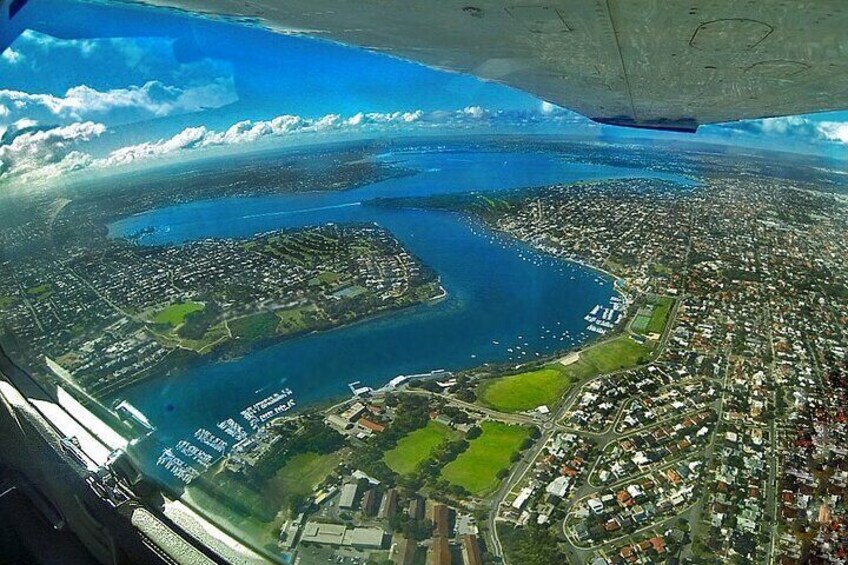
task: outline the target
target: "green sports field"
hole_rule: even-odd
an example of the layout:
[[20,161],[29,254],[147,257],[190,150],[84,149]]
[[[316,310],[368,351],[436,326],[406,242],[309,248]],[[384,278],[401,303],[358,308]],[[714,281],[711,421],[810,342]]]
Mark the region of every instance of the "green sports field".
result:
[[395,472],[402,475],[414,472],[422,462],[430,456],[434,449],[454,436],[455,432],[447,426],[431,420],[425,427],[417,429],[399,440],[396,446],[384,454],[383,461]]
[[656,333],[661,334],[664,330],[672,307],[674,303],[673,299],[666,297],[659,297],[654,308],[650,321],[647,325],[646,333]]
[[588,372],[587,376],[606,373],[628,368],[639,364],[647,359],[650,349],[644,345],[638,343],[626,336],[619,337],[590,348],[581,353],[578,361],[566,368],[572,368],[576,372]]
[[565,367],[565,373],[574,381],[593,377],[597,375],[625,369],[647,362],[651,350],[647,347],[636,342],[626,336],[621,336],[604,342],[580,352],[580,356],[577,361]]
[[152,321],[157,324],[166,324],[175,327],[181,325],[188,314],[203,310],[204,305],[201,303],[190,301],[180,303],[172,304],[157,313],[153,316]]
[[441,474],[450,483],[463,487],[475,496],[483,496],[493,491],[499,483],[497,473],[510,467],[512,455],[519,450],[522,443],[529,435],[528,428],[521,426],[512,426],[497,422],[485,421],[481,423],[482,435],[471,441],[469,447],[454,460],[443,468]]
[[534,409],[541,405],[553,406],[558,402],[571,383],[571,379],[562,366],[551,366],[534,371],[522,373],[484,381],[480,386],[477,393],[479,399],[482,404],[494,409],[506,412],[520,412]]

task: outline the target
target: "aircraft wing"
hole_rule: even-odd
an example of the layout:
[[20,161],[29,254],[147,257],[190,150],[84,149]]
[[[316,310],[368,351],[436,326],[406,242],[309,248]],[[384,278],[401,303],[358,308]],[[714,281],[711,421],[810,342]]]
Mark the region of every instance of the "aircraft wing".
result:
[[467,73],[525,90],[551,103],[574,110],[598,122],[639,127],[692,131],[702,124],[848,108],[848,4],[843,0],[791,1],[769,0],[437,0],[127,0],[237,19],[284,33],[305,33],[424,63],[429,66]]

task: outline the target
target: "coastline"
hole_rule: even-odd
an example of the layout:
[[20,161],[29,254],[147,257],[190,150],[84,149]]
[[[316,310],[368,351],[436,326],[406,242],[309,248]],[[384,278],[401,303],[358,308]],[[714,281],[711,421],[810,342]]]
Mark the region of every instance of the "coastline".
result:
[[[559,349],[533,360],[520,363],[504,362],[495,364],[483,363],[456,371],[456,375],[485,368],[496,374],[527,366],[543,366],[571,353],[583,351],[607,340],[613,339],[626,333],[627,324],[623,323],[608,335],[593,335],[579,343],[565,349]],[[574,264],[601,274],[609,278],[612,282],[611,288],[613,292],[627,301],[630,297],[618,285],[627,281],[601,267],[580,259],[560,256],[534,246],[513,236],[511,233],[486,223],[480,219],[463,212],[455,211],[454,213],[478,219],[485,228],[508,237],[513,241],[526,246],[531,250],[553,259]],[[296,410],[323,410],[322,405],[337,405],[354,400],[357,396],[351,395],[329,403],[327,400],[318,400],[299,405]],[[447,297],[447,291],[440,285],[443,293],[426,301],[435,303]],[[374,391],[390,391],[387,386],[391,378],[380,384]]]
[[157,371],[156,374],[144,375],[116,391],[104,396],[98,400],[105,405],[122,399],[124,394],[139,385],[158,379],[177,376],[183,372],[207,364],[213,365],[237,362],[249,356],[256,351],[268,348],[304,337],[321,333],[335,332],[403,312],[417,307],[434,305],[447,298],[449,294],[439,280],[439,293],[422,301],[411,304],[378,310],[352,321],[309,329],[250,342],[244,342],[230,339],[219,344],[204,355],[195,351],[177,347],[171,353],[182,353],[179,363],[168,367],[163,371]]
[[[221,343],[217,350],[202,356],[193,353],[193,359],[187,364],[184,359],[179,359],[169,371],[170,375],[178,374],[204,364],[237,362],[251,356],[253,352],[259,349],[271,349],[278,344],[294,342],[299,337],[311,335],[328,333],[332,330],[342,330],[360,323],[369,322],[395,312],[406,311],[408,306],[420,306],[426,304],[434,305],[448,298],[449,294],[445,288],[440,283],[438,293],[434,287],[434,294],[419,302],[378,311],[358,319],[334,325],[319,327],[308,330],[249,343],[242,342],[233,347],[233,342]],[[585,272],[585,268],[609,278],[610,282],[620,280],[616,276],[599,266],[594,265],[573,258],[559,256],[539,249],[510,235],[510,239],[519,243],[535,253],[548,256],[584,268],[584,276],[592,276]],[[485,367],[489,364],[481,363],[487,358],[484,354],[479,360],[476,355],[469,357],[473,353],[470,349],[464,357],[458,354],[453,355],[453,364],[458,370],[463,371],[475,368]],[[591,335],[587,332],[582,336],[574,335],[573,339],[579,341],[573,345],[561,344],[567,348],[556,350],[542,357],[538,357],[533,360],[539,359],[554,358],[563,352],[575,349],[581,349],[603,337]],[[598,299],[602,299],[600,294],[605,294],[604,301],[611,295],[624,295],[621,288],[614,284],[610,288],[603,284],[601,289],[595,285],[590,285],[598,289]],[[137,387],[147,390],[143,385],[151,380],[159,381],[158,375],[154,374],[145,379],[132,384],[118,392],[118,396],[127,394]],[[434,366],[443,366],[441,362],[436,360],[431,350],[428,357],[420,358],[418,365],[432,362]],[[357,374],[378,385],[373,369],[368,369],[367,373]],[[411,353],[398,350],[394,352],[397,359],[406,358]],[[349,369],[341,367],[333,367],[338,375],[346,375]],[[487,231],[506,233],[482,222]],[[581,291],[581,295],[587,293],[594,295],[595,291],[587,287]],[[511,361],[504,360],[503,367],[515,365],[515,360]],[[381,379],[380,385],[386,384],[393,375],[388,375],[385,379]],[[574,327],[579,332],[586,328],[584,324],[582,328],[578,322]],[[401,374],[406,372],[400,366],[393,374]],[[312,402],[298,406],[300,408],[311,406]],[[299,350],[300,345],[295,345],[291,351]],[[534,308],[538,307],[525,304],[524,308]],[[434,335],[438,335],[438,329],[434,328]],[[473,258],[465,257],[466,263]],[[527,190],[526,187],[512,190]],[[379,346],[373,345],[375,350],[379,350]],[[519,307],[526,302],[519,301]],[[563,283],[563,288],[567,288],[567,283]],[[497,365],[502,364],[494,359]],[[545,167],[552,166],[545,163]],[[459,288],[460,295],[463,289]]]

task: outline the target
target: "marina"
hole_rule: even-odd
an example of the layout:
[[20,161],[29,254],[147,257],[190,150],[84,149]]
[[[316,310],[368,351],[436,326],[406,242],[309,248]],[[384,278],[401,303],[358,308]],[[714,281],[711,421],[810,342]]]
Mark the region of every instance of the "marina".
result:
[[588,323],[587,330],[600,335],[604,335],[618,326],[623,321],[630,302],[628,299],[617,296],[612,296],[608,305],[596,304],[583,319]]
[[[281,416],[296,406],[292,390],[285,387],[266,396],[241,410],[237,416],[228,418],[218,422],[216,426],[224,435],[229,436],[230,440],[226,440],[205,428],[198,428],[190,437],[177,440],[173,445],[162,448],[155,465],[166,474],[165,479],[174,479],[188,485],[204,472],[230,454],[237,454],[245,450],[268,431],[266,426],[276,418]],[[230,447],[230,441],[235,443]]]

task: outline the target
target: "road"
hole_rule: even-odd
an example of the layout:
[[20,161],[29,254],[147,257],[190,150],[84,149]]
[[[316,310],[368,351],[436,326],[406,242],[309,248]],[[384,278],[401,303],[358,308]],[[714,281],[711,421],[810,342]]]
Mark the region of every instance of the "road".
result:
[[[542,435],[533,446],[513,468],[510,474],[490,499],[489,508],[487,542],[493,555],[503,558],[503,547],[497,531],[497,516],[506,496],[520,484],[545,446],[556,433],[564,431],[574,432],[561,424],[564,415],[572,406],[583,388],[589,383],[599,378],[639,369],[655,361],[665,348],[679,307],[678,297],[670,297],[676,301],[669,313],[667,322],[659,341],[647,363],[611,373],[597,375],[571,388],[555,407],[550,416],[544,420],[533,418],[535,424],[542,422]],[[623,400],[609,427],[599,433],[580,433],[592,438],[595,442],[607,443],[616,437],[615,428],[627,401]],[[566,503],[566,511],[580,498],[598,490],[587,483],[587,475],[581,478],[581,483]],[[504,419],[505,414],[487,409],[483,412],[499,419]],[[481,410],[478,405],[466,403],[459,403],[470,409]],[[575,555],[571,552],[570,559],[580,562],[585,555]],[[591,345],[587,350],[597,346],[609,340],[605,340]],[[630,331],[631,319],[624,332],[626,336]],[[613,336],[608,339],[613,339],[619,336]]]
[[477,412],[482,413],[492,419],[511,424],[530,425],[542,426],[546,420],[541,417],[518,413],[505,413],[494,410],[475,404],[462,401],[440,393],[423,390],[405,388],[405,392],[411,394],[427,396],[444,400],[448,404],[460,408]]

